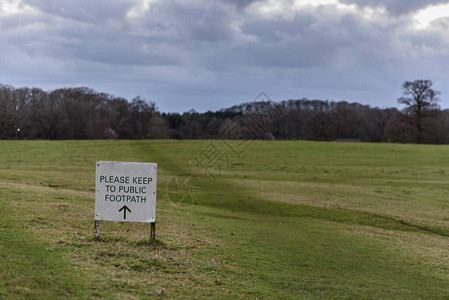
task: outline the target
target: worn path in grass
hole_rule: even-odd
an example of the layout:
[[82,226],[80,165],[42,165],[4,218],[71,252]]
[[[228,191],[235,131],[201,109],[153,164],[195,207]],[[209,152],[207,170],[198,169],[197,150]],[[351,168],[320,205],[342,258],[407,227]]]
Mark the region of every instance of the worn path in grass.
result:
[[[444,196],[447,191],[446,181],[441,175],[448,169],[440,162],[447,162],[447,148],[403,145],[378,145],[366,144],[356,145],[321,143],[253,143],[245,154],[233,162],[241,168],[232,168],[213,179],[200,168],[192,170],[203,188],[203,195],[198,201],[199,205],[214,209],[215,213],[199,210],[208,217],[209,222],[233,235],[226,237],[230,245],[239,245],[242,251],[234,250],[227,258],[247,266],[249,261],[257,261],[250,270],[257,273],[253,283],[264,287],[279,295],[332,296],[367,297],[422,297],[435,295],[448,295],[445,287],[447,276],[438,277],[433,267],[427,265],[426,257],[419,257],[413,247],[402,252],[397,252],[397,247],[378,239],[368,239],[366,235],[348,234],[351,230],[400,234],[407,238],[414,233],[421,238],[440,239],[444,248],[449,232],[444,218],[436,221],[427,217],[426,213],[441,210],[440,204],[445,202]],[[198,143],[190,142],[179,144],[172,142],[142,145],[147,152],[157,156],[161,166],[167,168],[173,175],[184,171],[188,160],[201,159],[201,151],[207,147],[207,142],[198,150]],[[316,197],[314,203],[299,200],[295,203],[286,203],[263,197],[265,190],[280,195],[288,192],[273,181],[294,185],[304,183],[319,185],[339,184],[347,187],[346,198],[327,187],[327,201],[320,198],[324,191],[295,194],[298,199],[303,196]],[[376,196],[366,199],[375,190],[392,190],[389,186],[397,187],[400,180],[407,181],[401,188],[406,191],[410,188],[418,190],[413,182],[418,179],[422,182],[423,188],[413,195],[412,200],[402,197],[398,202],[390,201],[390,208],[372,209]],[[428,199],[424,196],[429,189],[440,198]],[[406,210],[415,204],[423,208],[420,212]],[[359,192],[349,193],[360,183]],[[329,198],[333,198],[337,205],[329,205]],[[382,172],[401,175],[385,176]],[[421,219],[415,220],[413,216],[421,214]],[[196,153],[189,149],[189,145],[196,149]],[[170,149],[177,149],[175,157]],[[249,248],[251,255],[245,254]],[[434,289],[426,289],[430,284]],[[219,147],[219,140],[214,144]],[[306,169],[313,168],[313,173]]]
[[[78,141],[56,142],[25,142],[1,142],[0,166],[0,208],[0,298],[103,297],[124,298],[162,296],[177,298],[209,297],[222,298],[236,297],[271,298],[441,298],[449,296],[446,288],[449,284],[446,200],[448,181],[447,147],[406,145],[313,143],[309,142],[257,142],[250,145],[240,158],[227,151],[231,167],[216,174],[215,181],[195,163],[210,141]],[[102,223],[102,237],[98,242],[92,238],[93,213],[94,161],[105,160],[158,162],[158,243],[148,244],[149,227],[144,224]],[[173,177],[185,178],[191,175],[195,186],[201,186],[201,196],[195,199],[196,205],[173,196]],[[189,187],[180,187],[178,195],[189,195]],[[213,141],[214,145],[226,151],[219,141]]]

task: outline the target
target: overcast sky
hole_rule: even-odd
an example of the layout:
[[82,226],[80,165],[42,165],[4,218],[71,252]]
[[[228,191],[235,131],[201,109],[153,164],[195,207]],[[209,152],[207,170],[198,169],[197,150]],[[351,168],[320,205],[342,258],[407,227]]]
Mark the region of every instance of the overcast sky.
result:
[[397,107],[397,98],[401,96],[401,83],[407,80],[428,79],[433,80],[435,89],[441,91],[441,106],[449,109],[449,1],[407,0],[264,0],[260,1],[242,0],[178,0],[0,0],[0,83],[21,87],[37,87],[47,90],[63,87],[85,86],[104,92],[129,99],[139,96],[156,103],[162,112],[182,112],[193,108],[198,111],[215,110],[244,102],[252,101],[262,90],[274,101],[302,98],[356,102],[382,107]]

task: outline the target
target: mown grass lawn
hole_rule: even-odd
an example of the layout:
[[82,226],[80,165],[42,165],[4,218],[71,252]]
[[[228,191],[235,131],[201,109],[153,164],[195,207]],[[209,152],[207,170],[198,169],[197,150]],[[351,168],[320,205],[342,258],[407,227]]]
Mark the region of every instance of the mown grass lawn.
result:
[[[238,146],[220,141],[187,141],[156,140],[152,141],[0,141],[0,298],[149,298],[155,296],[174,298],[405,298],[449,298],[449,201],[449,147],[445,146],[287,141],[253,142],[239,148],[245,150],[237,154],[231,150]],[[95,160],[158,162],[157,242],[149,242],[149,224],[102,222],[100,240],[93,239]]]

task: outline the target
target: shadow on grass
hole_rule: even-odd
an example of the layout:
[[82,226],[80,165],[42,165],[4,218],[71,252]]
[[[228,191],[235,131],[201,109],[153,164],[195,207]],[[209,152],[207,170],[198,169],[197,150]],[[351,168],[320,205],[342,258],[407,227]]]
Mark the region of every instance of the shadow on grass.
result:
[[87,240],[89,241],[101,243],[122,242],[126,242],[129,241],[124,237],[117,236],[113,236],[104,234],[97,237],[91,237]]
[[[199,204],[205,206],[224,209],[233,212],[242,212],[254,214],[265,215],[269,218],[277,216],[286,217],[309,218],[324,220],[341,223],[375,227],[390,230],[426,233],[449,237],[449,230],[441,227],[416,224],[390,216],[355,210],[340,208],[332,208],[320,207],[302,204],[297,204],[283,203],[262,199],[247,198],[243,201],[228,200],[224,197],[216,198],[213,200],[204,200]],[[219,216],[214,216],[223,218],[236,219],[239,217]]]
[[152,249],[167,249],[169,248],[167,244],[163,241],[157,238],[153,239],[147,239],[135,242],[134,244],[137,246],[148,247]]

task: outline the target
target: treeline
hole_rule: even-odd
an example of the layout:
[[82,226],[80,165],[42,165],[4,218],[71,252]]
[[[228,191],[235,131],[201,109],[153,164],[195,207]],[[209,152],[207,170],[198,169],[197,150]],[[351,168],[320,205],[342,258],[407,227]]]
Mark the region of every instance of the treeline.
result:
[[414,113],[406,109],[402,111],[395,108],[375,108],[357,103],[337,102],[304,99],[283,101],[278,103],[268,101],[247,103],[213,112],[199,113],[193,110],[183,113],[163,113],[157,110],[156,104],[137,97],[130,101],[84,87],[59,89],[47,92],[37,88],[16,88],[0,84],[0,139],[164,139],[168,138],[179,139],[303,139],[327,141],[341,139],[347,139],[374,142],[429,143],[449,143],[449,111],[435,107],[420,114],[419,126],[416,126]]

